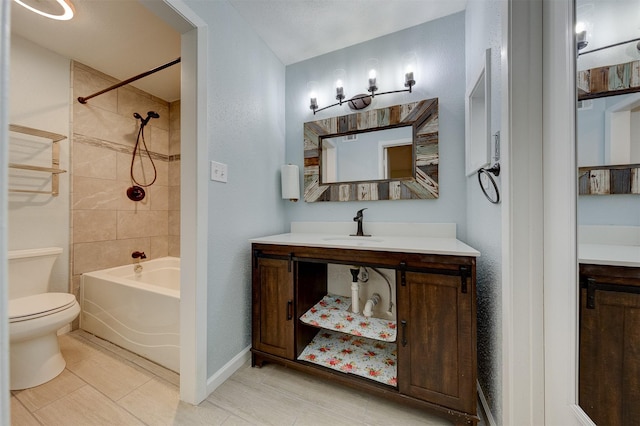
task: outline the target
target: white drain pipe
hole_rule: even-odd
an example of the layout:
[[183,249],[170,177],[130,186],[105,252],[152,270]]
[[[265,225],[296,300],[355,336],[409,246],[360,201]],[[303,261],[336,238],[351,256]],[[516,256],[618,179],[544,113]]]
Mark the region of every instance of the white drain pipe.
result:
[[364,307],[363,314],[366,317],[371,317],[373,313],[373,307],[377,305],[380,301],[381,297],[378,293],[374,293],[371,297],[371,298],[367,300]]

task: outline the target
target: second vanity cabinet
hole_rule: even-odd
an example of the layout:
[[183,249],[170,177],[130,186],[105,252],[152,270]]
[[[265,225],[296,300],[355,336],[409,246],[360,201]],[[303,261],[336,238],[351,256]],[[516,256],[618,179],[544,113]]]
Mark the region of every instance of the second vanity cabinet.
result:
[[[253,242],[252,247],[252,364],[259,367],[265,362],[274,362],[317,375],[394,400],[436,412],[458,424],[477,424],[476,393],[476,321],[475,256],[464,256],[334,248],[261,243]],[[341,303],[340,299],[328,298],[328,264],[373,267],[396,271],[396,321],[379,320],[396,336],[380,333],[387,341],[368,339],[365,334],[338,329],[328,330],[313,322],[303,321],[304,317],[327,303]],[[331,360],[342,362],[347,340],[370,347],[369,354],[382,353],[382,368],[367,366],[370,375],[331,367]],[[319,342],[322,362],[308,351]],[[347,310],[344,317],[350,322],[352,316]],[[335,350],[333,356],[324,352]]]
[[580,263],[580,339],[579,362],[579,402],[581,407],[597,425],[624,425],[637,424],[640,417],[640,268],[634,267],[587,264]]

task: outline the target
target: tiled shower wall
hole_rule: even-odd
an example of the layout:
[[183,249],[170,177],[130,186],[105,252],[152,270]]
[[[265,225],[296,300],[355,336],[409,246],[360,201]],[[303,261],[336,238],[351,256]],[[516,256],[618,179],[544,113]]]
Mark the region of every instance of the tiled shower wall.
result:
[[[179,257],[180,201],[180,101],[169,103],[130,86],[125,86],[91,99],[84,105],[76,101],[77,97],[89,95],[119,82],[100,72],[74,61],[72,67],[73,109],[71,159],[71,264],[73,291],[78,296],[80,275],[85,272],[132,264],[132,251],[144,251],[149,259],[170,255]],[[126,191],[132,184],[130,173],[131,160],[140,122],[132,116],[135,111],[145,118],[148,111],[156,111],[161,118],[150,120],[144,131],[146,143],[157,170],[157,178],[154,184],[145,188],[146,196],[143,201],[135,202],[128,199]],[[140,183],[150,182],[153,176],[153,168],[149,159],[136,157],[133,174]]]

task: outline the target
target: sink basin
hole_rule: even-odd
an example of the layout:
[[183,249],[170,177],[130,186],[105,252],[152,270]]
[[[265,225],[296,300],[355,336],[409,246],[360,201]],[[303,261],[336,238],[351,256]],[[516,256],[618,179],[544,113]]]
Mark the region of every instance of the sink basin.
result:
[[341,245],[347,245],[364,246],[369,245],[373,243],[381,243],[385,240],[369,237],[347,236],[345,237],[329,237],[323,238],[323,240],[332,244]]

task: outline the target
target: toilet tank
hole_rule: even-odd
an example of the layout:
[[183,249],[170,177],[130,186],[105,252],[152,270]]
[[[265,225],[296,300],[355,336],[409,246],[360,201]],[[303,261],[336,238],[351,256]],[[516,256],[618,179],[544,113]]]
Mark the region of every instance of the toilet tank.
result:
[[63,249],[58,247],[43,248],[19,250],[12,250],[8,251],[8,277],[9,299],[13,299],[47,292],[49,287],[49,282],[53,266],[58,256],[62,253]]

